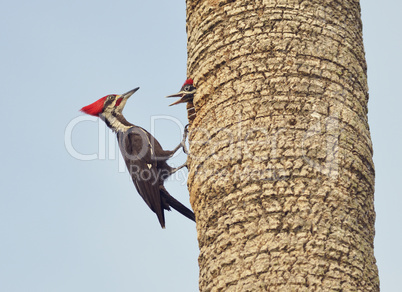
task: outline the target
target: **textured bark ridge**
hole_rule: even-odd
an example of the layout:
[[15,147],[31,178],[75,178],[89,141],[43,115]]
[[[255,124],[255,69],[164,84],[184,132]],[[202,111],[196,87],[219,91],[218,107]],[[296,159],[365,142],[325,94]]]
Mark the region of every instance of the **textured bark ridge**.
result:
[[373,252],[374,224],[375,217],[373,201],[374,187],[374,168],[372,160],[372,148],[367,119],[368,92],[359,1],[305,1],[279,0],[251,1],[187,0],[188,64],[188,75],[194,79],[197,90],[194,103],[197,115],[190,125],[189,187],[191,203],[196,215],[199,245],[200,291],[379,291],[378,273]]

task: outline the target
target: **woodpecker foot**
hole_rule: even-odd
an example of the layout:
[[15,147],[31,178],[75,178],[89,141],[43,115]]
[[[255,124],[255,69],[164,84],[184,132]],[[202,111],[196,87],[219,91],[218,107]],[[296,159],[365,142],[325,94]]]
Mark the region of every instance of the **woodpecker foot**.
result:
[[171,170],[170,175],[174,174],[176,172],[181,169],[185,167],[187,168],[187,162],[184,163],[184,164],[178,167]]
[[190,125],[186,125],[184,129],[183,139],[182,140],[178,146],[177,144],[177,147],[170,151],[166,151],[166,157],[169,158],[170,158],[181,148],[183,149],[184,153],[188,154],[188,151],[186,145],[186,141],[188,133],[188,126]]
[[187,124],[184,129],[183,138],[181,142],[181,144],[180,144],[183,149],[183,152],[188,155],[189,152],[188,151],[186,144],[186,142],[188,134],[188,128],[189,124]]

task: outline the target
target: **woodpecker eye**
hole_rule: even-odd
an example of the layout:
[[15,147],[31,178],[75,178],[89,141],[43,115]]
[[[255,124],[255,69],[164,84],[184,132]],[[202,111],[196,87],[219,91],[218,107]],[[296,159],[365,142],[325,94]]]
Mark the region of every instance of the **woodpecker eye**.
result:
[[116,96],[117,95],[109,95],[108,98],[109,100],[113,100]]
[[190,85],[186,85],[184,88],[184,91],[190,91],[191,87]]

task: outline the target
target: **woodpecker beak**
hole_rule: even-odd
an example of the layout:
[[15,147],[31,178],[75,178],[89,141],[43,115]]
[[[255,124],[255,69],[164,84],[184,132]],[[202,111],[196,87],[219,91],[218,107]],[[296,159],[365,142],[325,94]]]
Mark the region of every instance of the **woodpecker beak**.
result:
[[116,102],[115,107],[120,111],[122,111],[123,110],[128,99],[130,97],[140,88],[138,87],[125,93],[119,96]]
[[172,106],[177,104],[184,103],[187,101],[182,98],[173,103],[168,106]]
[[180,99],[173,103],[168,106],[170,106],[178,104],[187,102],[187,100],[183,98],[188,94],[188,92],[182,91],[181,91],[179,92],[178,93],[166,96],[167,98],[174,97],[181,97]]
[[182,91],[178,92],[178,93],[166,96],[167,98],[174,97],[183,97],[186,93],[185,91]]

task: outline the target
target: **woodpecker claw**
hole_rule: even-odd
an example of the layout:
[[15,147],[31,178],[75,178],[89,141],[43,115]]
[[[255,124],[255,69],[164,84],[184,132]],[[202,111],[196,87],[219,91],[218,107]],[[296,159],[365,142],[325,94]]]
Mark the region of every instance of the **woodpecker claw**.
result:
[[178,167],[171,170],[170,175],[174,174],[176,172],[181,169],[185,167],[188,168],[187,165],[187,160],[184,164]]
[[189,152],[188,151],[186,144],[186,142],[188,134],[188,128],[189,124],[187,124],[184,129],[183,138],[181,142],[181,145],[183,149],[183,152],[188,155]]

